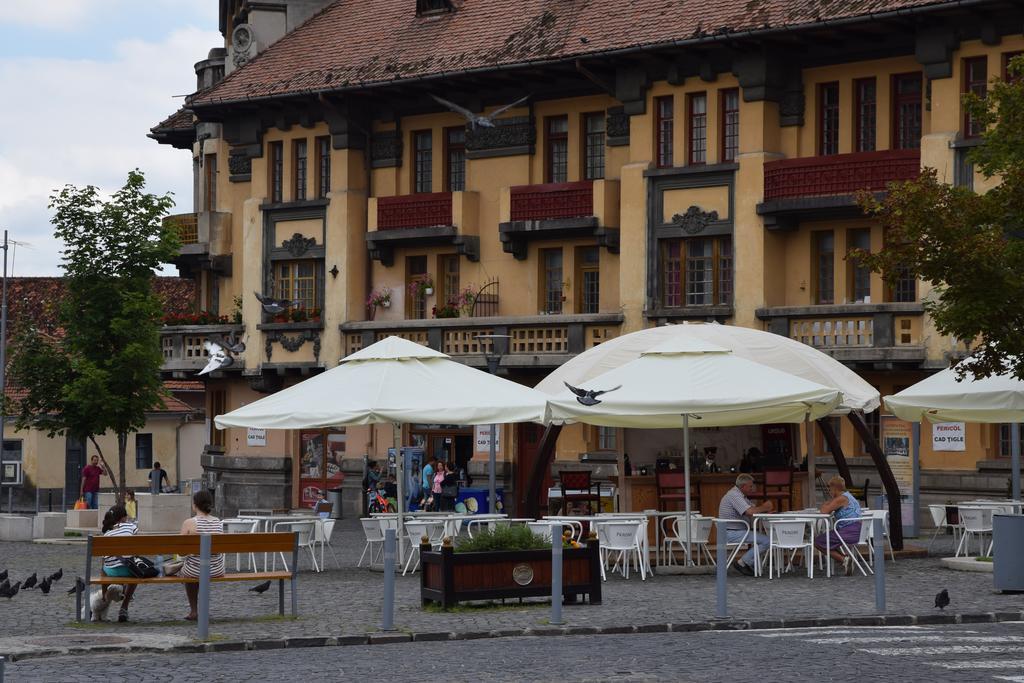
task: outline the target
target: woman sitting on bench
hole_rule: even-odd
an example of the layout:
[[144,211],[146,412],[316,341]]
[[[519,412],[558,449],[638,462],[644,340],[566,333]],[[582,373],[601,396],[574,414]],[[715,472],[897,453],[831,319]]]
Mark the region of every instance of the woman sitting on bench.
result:
[[[194,516],[184,521],[181,530],[181,535],[210,534],[223,534],[223,524],[221,520],[211,514],[213,502],[212,496],[205,490],[200,490],[193,495],[192,504]],[[191,612],[184,618],[194,622],[197,618],[197,608],[199,583],[186,583],[185,588]],[[184,559],[184,564],[180,572],[181,576],[198,578],[200,574],[200,555],[187,555]],[[223,554],[211,555],[210,564],[210,574],[211,578],[222,576],[225,572],[225,564]]]
[[[115,504],[105,513],[102,524],[102,532],[104,536],[128,536],[137,534],[137,526],[129,517],[125,506],[121,504]],[[133,577],[123,557],[104,557],[103,564],[103,574],[110,577]],[[125,588],[118,616],[118,622],[128,622],[128,608],[137,587],[137,584],[127,584]],[[100,588],[105,601],[108,585],[104,585]]]

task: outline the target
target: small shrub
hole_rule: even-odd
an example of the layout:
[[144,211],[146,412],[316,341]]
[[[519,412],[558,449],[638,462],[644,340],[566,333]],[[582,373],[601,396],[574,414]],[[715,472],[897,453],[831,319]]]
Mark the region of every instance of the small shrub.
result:
[[502,527],[477,534],[472,538],[463,538],[458,540],[455,546],[455,552],[517,551],[550,549],[551,543],[543,537],[533,533],[527,526],[516,526]]

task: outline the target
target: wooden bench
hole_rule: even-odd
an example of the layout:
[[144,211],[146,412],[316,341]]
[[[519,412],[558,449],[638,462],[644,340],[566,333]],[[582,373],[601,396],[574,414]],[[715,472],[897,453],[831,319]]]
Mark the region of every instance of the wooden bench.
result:
[[[87,553],[84,583],[85,592],[90,585],[162,585],[199,583],[198,620],[199,637],[204,640],[208,637],[210,584],[216,582],[277,580],[279,591],[279,614],[284,615],[284,581],[290,580],[291,616],[297,616],[298,533],[284,533],[169,535],[113,536],[90,536],[87,541]],[[164,576],[144,579],[131,577],[94,576],[92,572],[93,558],[111,556],[121,557],[136,556],[156,557],[161,555],[166,557],[176,555],[198,555],[200,559],[200,577]],[[216,554],[251,553],[280,553],[289,552],[292,556],[291,570],[255,572],[227,573],[218,577],[210,577],[211,557]],[[83,588],[80,584],[76,593],[76,612],[79,620],[91,621],[91,606],[88,597],[84,600],[84,615],[82,598]]]

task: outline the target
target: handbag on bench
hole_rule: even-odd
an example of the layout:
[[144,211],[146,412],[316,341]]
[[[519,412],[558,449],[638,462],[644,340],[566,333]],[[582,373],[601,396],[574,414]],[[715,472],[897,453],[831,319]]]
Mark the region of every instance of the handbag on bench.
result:
[[141,556],[120,557],[133,577],[144,579],[157,577],[160,573],[153,561],[148,558]]

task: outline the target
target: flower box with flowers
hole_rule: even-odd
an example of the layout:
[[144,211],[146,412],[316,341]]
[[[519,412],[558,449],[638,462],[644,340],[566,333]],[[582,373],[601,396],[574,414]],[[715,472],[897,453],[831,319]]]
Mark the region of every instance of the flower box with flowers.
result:
[[207,325],[230,324],[228,316],[217,315],[208,311],[201,311],[197,313],[189,313],[183,314],[169,313],[164,315],[163,320],[163,326],[186,326]]

